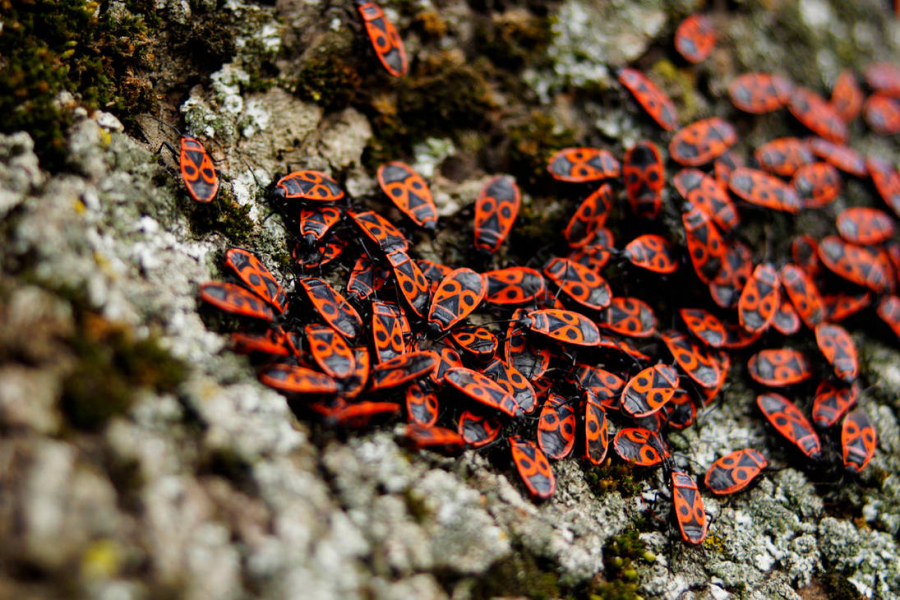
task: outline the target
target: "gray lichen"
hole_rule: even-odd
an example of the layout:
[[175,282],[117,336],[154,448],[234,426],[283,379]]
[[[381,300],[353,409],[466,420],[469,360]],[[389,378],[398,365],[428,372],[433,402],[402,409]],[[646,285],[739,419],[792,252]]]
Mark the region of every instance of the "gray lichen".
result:
[[[900,596],[900,462],[898,342],[875,331],[857,332],[867,387],[860,401],[879,426],[878,454],[858,479],[798,460],[760,417],[744,377],[735,377],[695,427],[668,437],[676,456],[697,474],[724,452],[747,446],[763,449],[773,465],[753,489],[731,498],[703,497],[713,524],[703,548],[686,547],[663,521],[671,514],[662,473],[607,471],[566,460],[554,464],[559,488],[551,502],[534,504],[501,454],[469,451],[457,459],[407,450],[390,427],[345,436],[297,418],[281,396],[257,383],[250,362],[229,352],[226,336],[208,329],[196,296],[197,284],[220,276],[221,253],[233,243],[247,243],[292,290],[290,232],[267,200],[265,188],[291,163],[338,175],[354,197],[378,200],[369,155],[396,150],[430,179],[447,230],[416,247],[419,256],[459,258],[466,211],[492,171],[480,158],[502,167],[543,164],[546,152],[566,139],[599,140],[618,151],[642,137],[657,135],[614,81],[614,69],[638,61],[690,116],[726,111],[726,82],[742,70],[784,69],[802,84],[822,90],[842,67],[861,68],[870,57],[893,60],[900,46],[900,30],[878,3],[742,3],[735,15],[715,14],[722,40],[710,62],[693,71],[667,58],[672,30],[696,3],[536,3],[522,14],[495,15],[464,4],[392,3],[384,7],[407,36],[414,67],[408,82],[386,82],[344,14],[313,2],[281,2],[270,8],[233,0],[219,6],[212,2],[113,3],[116,14],[147,13],[169,27],[195,27],[201,15],[216,15],[225,39],[208,53],[229,52],[189,89],[171,88],[192,65],[184,54],[167,54],[173,64],[159,78],[168,114],[208,142],[224,185],[217,206],[198,207],[184,193],[171,159],[152,154],[173,132],[140,115],[114,115],[79,107],[72,92],[61,93],[60,106],[70,106],[63,171],[43,169],[28,132],[0,135],[0,210],[4,250],[0,275],[0,426],[0,524],[0,595],[221,598],[477,598],[495,593],[548,597],[597,595],[654,598],[791,598],[850,589],[870,598]],[[523,225],[533,240],[567,210],[565,201],[532,184],[524,195]],[[320,82],[357,82],[339,106],[302,90],[303,74]],[[507,63],[469,60],[477,32],[503,27],[492,47]],[[470,108],[479,114],[461,124],[429,117],[421,93],[431,102],[446,100],[449,116]],[[747,133],[746,145],[793,126],[775,118]],[[520,41],[539,39],[550,31],[548,56],[530,56]],[[405,121],[397,106],[417,109],[410,139],[398,143]],[[864,139],[859,147],[893,157],[889,141]],[[801,230],[822,228],[815,214],[797,221]],[[870,194],[857,185],[846,196],[854,202]],[[453,81],[471,81],[473,89],[451,90]],[[834,465],[835,435],[824,435]],[[542,139],[524,139],[529,123]]]

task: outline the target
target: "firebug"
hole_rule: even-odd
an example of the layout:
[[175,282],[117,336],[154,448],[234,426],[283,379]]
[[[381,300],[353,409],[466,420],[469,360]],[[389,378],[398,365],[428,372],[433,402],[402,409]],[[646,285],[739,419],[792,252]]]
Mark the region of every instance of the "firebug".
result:
[[658,215],[661,204],[661,196],[664,185],[664,171],[663,162],[657,147],[652,141],[644,140],[638,142],[627,151],[623,159],[622,171],[628,199],[634,214],[642,218],[654,219]]
[[718,495],[727,495],[735,493],[744,489],[768,466],[768,462],[762,454],[750,448],[735,451],[716,460],[707,472],[705,478],[705,484],[712,493]]
[[785,397],[774,393],[769,393],[757,396],[757,404],[767,419],[783,437],[798,447],[804,455],[813,460],[817,460],[821,454],[821,444],[818,436],[807,419],[797,407]]
[[357,8],[363,21],[373,48],[379,60],[388,73],[394,77],[401,77],[408,72],[408,63],[404,45],[394,25],[390,22],[376,3],[363,0],[356,0]]
[[621,84],[628,89],[645,111],[666,131],[674,131],[678,125],[678,118],[676,109],[673,102],[649,79],[638,70],[623,67],[618,73],[618,78]]
[[509,233],[518,213],[520,206],[520,191],[513,178],[505,175],[498,175],[489,181],[476,199],[475,210],[475,247],[482,251],[489,253],[495,253]]
[[810,363],[804,354],[796,350],[784,348],[763,350],[753,355],[748,362],[748,369],[751,377],[760,384],[772,387],[782,387],[791,385],[807,380],[812,374]]
[[377,172],[378,181],[382,190],[403,213],[419,226],[429,230],[435,230],[437,217],[437,210],[429,188],[424,179],[409,166],[399,161],[395,161],[380,166]]
[[681,22],[675,32],[675,47],[681,56],[690,63],[698,63],[704,61],[713,50],[716,40],[715,30],[708,17],[702,14],[692,14]]
[[672,159],[679,164],[690,167],[704,165],[721,155],[737,142],[737,135],[733,126],[719,117],[713,117],[693,122],[678,131],[670,142],[669,153]]
[[555,491],[556,481],[548,460],[541,450],[532,442],[524,440],[518,436],[514,435],[509,437],[512,458],[518,472],[530,494],[538,499],[549,499]]
[[845,467],[848,471],[858,473],[862,471],[874,455],[877,442],[877,435],[875,427],[864,410],[856,409],[844,419],[841,436],[843,453],[843,460]]
[[585,147],[563,149],[554,154],[549,160],[548,171],[552,177],[560,181],[580,183],[596,181],[619,176],[621,169],[620,164],[609,151],[601,149]]

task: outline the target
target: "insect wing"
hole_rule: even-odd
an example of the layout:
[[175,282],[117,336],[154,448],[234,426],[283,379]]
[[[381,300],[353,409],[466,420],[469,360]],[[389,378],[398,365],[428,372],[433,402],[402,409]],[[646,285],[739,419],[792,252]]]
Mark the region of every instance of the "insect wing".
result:
[[839,325],[828,323],[821,323],[815,327],[816,343],[828,362],[832,365],[835,375],[840,379],[849,383],[855,381],[859,372],[857,351],[853,339],[845,329]]
[[548,350],[538,348],[531,342],[520,322],[525,314],[523,309],[517,309],[514,313],[508,328],[504,346],[504,352],[506,363],[527,377],[530,381],[534,381],[543,375],[549,367],[550,357]]
[[585,316],[573,311],[554,309],[544,309],[528,312],[524,318],[524,324],[532,330],[564,343],[583,346],[597,346],[600,342],[600,333],[596,325]]
[[460,416],[458,424],[458,432],[468,445],[474,448],[479,448],[487,445],[496,440],[499,436],[502,425],[501,421],[495,417],[487,417],[473,413],[469,411],[464,411]]
[[729,189],[738,197],[749,203],[766,208],[791,213],[798,213],[801,207],[800,199],[794,189],[777,178],[762,171],[746,167],[740,167],[733,172],[729,181]]
[[305,330],[310,352],[317,365],[327,374],[336,379],[343,379],[352,375],[356,368],[354,352],[343,338],[331,327],[315,324],[306,325]]
[[[719,386],[724,376],[718,362],[707,350],[696,343],[683,333],[672,330],[661,333],[662,339],[678,364],[690,378],[702,387],[710,389]],[[675,384],[676,389],[678,380],[676,376]]]
[[696,169],[682,169],[675,177],[673,181],[681,196],[693,206],[704,212],[725,232],[732,231],[739,223],[739,218],[735,207],[726,190],[713,178]]
[[212,161],[202,144],[194,138],[184,136],[181,140],[180,157],[180,169],[183,180],[191,197],[196,201],[202,203],[211,202],[216,196],[219,186],[219,180],[214,168]]
[[421,351],[419,352],[410,352],[381,363],[372,368],[370,372],[370,390],[374,391],[396,387],[431,373],[437,365],[438,357],[434,351]]
[[786,137],[769,141],[756,149],[754,156],[762,169],[776,175],[790,177],[801,167],[813,162],[813,154],[807,143],[795,137]]
[[518,417],[522,415],[522,411],[511,394],[498,384],[483,374],[464,367],[454,367],[445,372],[444,381],[468,397],[489,407],[502,412],[512,417]]
[[808,327],[813,328],[823,321],[823,304],[821,295],[816,285],[804,270],[791,263],[782,267],[780,274],[783,285],[788,297],[796,310],[799,316]]
[[319,314],[326,322],[330,326],[336,330],[348,340],[353,340],[362,332],[363,328],[362,320],[354,308],[336,291],[325,281],[316,277],[305,277],[300,280],[300,284]]
[[340,210],[336,207],[332,206],[316,206],[312,208],[305,208],[300,211],[299,222],[299,234],[303,240],[308,245],[312,245],[323,239],[324,235],[340,220],[341,214]]
[[847,242],[863,245],[868,245],[881,243],[891,238],[894,232],[893,220],[886,212],[877,209],[865,207],[852,207],[844,210],[839,214],[836,220],[836,225],[839,233]]
[[435,230],[437,218],[437,210],[430,190],[424,179],[410,167],[404,163],[395,161],[380,166],[377,172],[377,176],[381,189],[402,212],[420,227],[431,230]]
[[771,324],[773,328],[783,335],[792,335],[798,331],[802,324],[799,316],[789,299],[783,297],[773,317]]
[[865,102],[863,109],[863,116],[866,123],[875,133],[882,135],[892,135],[900,133],[900,100],[888,94],[875,93],[871,95]]
[[714,315],[702,309],[681,309],[679,313],[689,331],[699,339],[709,346],[716,348],[722,347],[726,340],[727,335],[725,327],[719,319]]
[[321,172],[313,170],[300,170],[292,173],[284,177],[277,182],[273,193],[276,199],[294,199],[324,202],[330,202],[342,199],[345,193],[332,178]]
[[510,436],[509,440],[513,461],[520,476],[532,496],[541,499],[548,499],[554,494],[556,486],[556,480],[546,457],[540,449],[532,442],[524,440],[517,436]]
[[672,368],[665,365],[656,365],[643,370],[629,380],[622,393],[622,407],[625,412],[634,417],[643,417],[648,416],[660,410],[672,397],[679,384],[679,378],[677,374]]
[[692,14],[681,22],[675,32],[675,48],[684,59],[694,64],[704,61],[710,54],[715,46],[716,38],[715,31],[708,17],[701,14]]
[[767,466],[768,462],[764,456],[755,450],[750,448],[735,451],[716,460],[705,475],[705,485],[714,495],[729,495],[745,489]]
[[408,251],[408,242],[401,232],[391,223],[386,219],[373,211],[357,212],[348,212],[352,219],[368,237],[378,245],[384,253],[388,254],[398,249],[404,252]]
[[733,126],[719,117],[713,117],[692,123],[679,130],[672,139],[669,146],[670,157],[680,165],[693,167],[703,165],[713,160],[724,153],[737,142],[737,135]]
[[822,297],[825,320],[829,322],[836,323],[841,321],[857,313],[870,305],[872,301],[873,293],[867,292],[851,294],[839,292],[834,294],[824,295]]
[[624,248],[624,256],[634,265],[650,271],[665,274],[673,273],[678,269],[678,263],[674,256],[673,249],[666,239],[654,234],[645,234],[633,240]]
[[844,122],[849,123],[857,118],[862,108],[865,97],[852,70],[846,69],[839,74],[832,89],[832,95],[830,101],[830,105]]
[[883,298],[880,302],[877,308],[877,314],[892,330],[900,338],[900,298],[892,295]]
[[864,76],[869,87],[880,92],[890,93],[896,95],[900,94],[900,67],[892,63],[886,62],[879,62],[868,65],[864,71]]
[[409,422],[426,428],[434,425],[439,417],[439,404],[437,395],[429,388],[421,382],[415,381],[406,390],[405,400]]
[[347,281],[346,293],[360,301],[366,300],[376,291],[378,272],[370,258],[363,253],[355,262]]
[[449,454],[454,454],[462,451],[465,447],[465,440],[455,431],[442,427],[424,427],[414,424],[408,424],[404,435],[416,449],[430,449]]
[[828,381],[824,381],[818,387],[815,394],[812,410],[812,420],[817,427],[824,428],[830,427],[837,423],[846,412],[855,405],[858,395],[858,389],[855,384],[850,385]]
[[487,290],[483,276],[467,268],[459,268],[448,274],[437,288],[428,315],[429,324],[434,326],[441,331],[446,331],[465,318],[475,310],[482,301]]
[[617,297],[612,299],[609,306],[602,312],[598,321],[598,325],[620,334],[633,337],[647,337],[655,334],[657,321],[652,309],[648,304],[636,298],[628,297]]
[[267,367],[259,373],[260,382],[279,391],[289,394],[329,394],[337,392],[338,388],[337,384],[331,377],[304,367],[276,363]]
[[372,312],[372,331],[374,347],[376,354],[376,361],[380,363],[385,362],[406,353],[406,342],[404,338],[405,329],[409,330],[409,325],[401,309],[395,303],[377,300],[373,300],[371,304]]
[[752,378],[759,383],[771,387],[782,387],[791,385],[807,380],[812,374],[810,363],[803,353],[790,349],[767,349],[759,352],[751,357],[748,363],[748,369]]
[[379,6],[371,1],[357,6],[365,25],[366,31],[375,52],[384,68],[394,77],[401,77],[408,72],[408,61],[402,40],[393,24],[387,19]]
[[753,274],[747,284],[742,291],[738,305],[739,311],[739,319],[742,327],[751,332],[763,331],[769,327],[781,303],[780,292],[781,283],[777,272],[770,264],[760,264],[754,269]]
[[614,437],[613,446],[617,454],[625,461],[640,466],[652,466],[663,462],[669,455],[657,434],[645,428],[622,428]]
[[571,247],[578,248],[594,243],[595,236],[598,230],[603,227],[611,211],[613,202],[612,188],[608,183],[604,183],[595,191],[582,201],[571,218],[564,232],[565,238]]
[[544,279],[540,272],[532,268],[516,266],[482,273],[487,287],[484,301],[492,304],[503,305],[518,305],[533,301],[538,294],[544,291],[546,287]]
[[706,516],[700,493],[695,482],[686,472],[672,471],[672,490],[675,516],[684,541],[694,545],[699,545],[707,538],[707,527]]
[[525,414],[532,413],[537,407],[537,399],[532,385],[522,374],[513,367],[508,365],[498,358],[494,358],[485,368],[483,373],[502,387],[513,396],[516,402]]
[[231,248],[225,254],[225,264],[233,270],[243,282],[247,285],[259,296],[265,300],[283,314],[288,309],[288,302],[282,287],[271,273],[254,254],[239,248]]
[[874,158],[870,158],[865,162],[877,191],[883,200],[893,211],[896,215],[900,216],[900,175],[895,168],[885,161]]
[[742,111],[754,114],[764,114],[778,109],[788,102],[790,93],[793,87],[786,79],[780,76],[766,73],[746,73],[734,79],[728,89],[729,95],[734,105]]
[[367,383],[370,371],[370,355],[367,348],[359,346],[353,349],[354,354],[355,368],[351,376],[341,381],[342,388],[341,393],[344,398],[348,399],[354,399],[360,395],[364,390]]
[[817,135],[835,143],[843,144],[847,136],[847,126],[833,107],[819,95],[809,89],[796,85],[787,106],[790,112],[799,122]]
[[583,403],[585,411],[584,415],[585,437],[584,457],[593,465],[600,465],[607,455],[609,444],[608,422],[606,412],[602,406],[589,400]]
[[832,202],[841,192],[843,188],[843,181],[837,169],[827,162],[815,162],[801,167],[797,170],[790,184],[797,196],[803,208],[821,208]]
[[551,459],[561,459],[567,457],[571,452],[575,445],[576,420],[573,406],[570,401],[560,396],[551,393],[541,411],[538,425],[537,436],[538,445],[547,457]]
[[665,181],[663,163],[657,146],[649,140],[641,140],[625,153],[622,170],[627,194],[633,213],[640,217],[650,219],[656,218],[659,212],[661,204],[661,196]]
[[234,352],[241,354],[249,354],[255,352],[259,352],[276,356],[287,356],[293,353],[292,345],[289,341],[286,332],[280,327],[267,329],[263,334],[256,334],[240,332],[236,332],[231,335],[231,341],[233,346]]
[[260,298],[241,287],[230,283],[214,281],[202,284],[200,288],[200,298],[206,302],[226,312],[270,321],[275,320],[275,314],[270,306],[264,303]]
[[784,397],[778,394],[771,393],[759,395],[757,399],[757,403],[762,412],[779,433],[799,448],[810,459],[816,460],[821,455],[821,445],[820,440],[807,419],[796,406]]
[[544,269],[544,274],[560,287],[565,294],[580,305],[596,310],[600,310],[610,305],[612,297],[612,292],[607,282],[598,274],[577,263],[561,258],[553,258]]
[[836,236],[828,236],[820,241],[818,248],[818,254],[824,266],[837,275],[853,283],[868,288],[877,293],[888,291],[893,291],[894,279],[888,275],[893,272],[889,260],[867,247],[847,243]]
[[397,285],[409,308],[420,318],[426,318],[431,297],[430,290],[430,285],[418,265],[402,249],[397,249],[387,254],[387,259],[391,266]]
[[862,471],[874,455],[877,443],[877,434],[874,426],[866,413],[861,409],[857,409],[846,416],[843,423],[841,435],[844,465],[849,471],[858,473]]
[[434,349],[438,356],[438,364],[431,373],[431,381],[439,385],[444,383],[444,376],[450,368],[464,366],[458,352],[449,346],[439,346]]
[[837,144],[821,138],[816,137],[809,140],[808,144],[812,152],[818,157],[834,166],[840,170],[849,174],[862,178],[867,176],[869,172],[865,159],[856,151],[842,144]]
[[689,255],[696,274],[703,283],[710,284],[726,284],[731,282],[732,278],[730,272],[725,269],[728,247],[710,217],[696,208],[691,207],[688,211],[682,214],[682,220],[685,230],[685,236]]
[[493,178],[481,192],[476,200],[475,211],[475,247],[490,253],[495,253],[509,233],[518,213],[520,206],[520,191],[513,178],[504,174]]
[[456,326],[450,332],[451,337],[456,345],[467,354],[481,361],[490,361],[494,356],[498,347],[499,343],[495,335],[483,327],[477,326]]
[[628,89],[646,112],[666,131],[674,131],[677,127],[678,121],[677,112],[673,102],[649,79],[639,71],[627,68],[619,70],[618,78],[621,84]]

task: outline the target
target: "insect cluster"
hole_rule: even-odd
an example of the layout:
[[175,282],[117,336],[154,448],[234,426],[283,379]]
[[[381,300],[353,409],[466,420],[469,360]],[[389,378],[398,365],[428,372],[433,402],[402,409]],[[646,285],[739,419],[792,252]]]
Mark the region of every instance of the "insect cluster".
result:
[[[351,206],[341,185],[324,173],[308,170],[292,172],[275,183],[272,200],[298,235],[292,251],[300,275],[292,298],[252,251],[228,249],[224,263],[241,283],[211,282],[201,285],[201,300],[241,318],[245,329],[232,335],[234,350],[258,358],[260,381],[290,397],[294,409],[347,429],[405,414],[407,440],[414,447],[453,453],[468,448],[507,448],[526,488],[534,498],[551,498],[557,485],[550,461],[577,455],[590,466],[608,461],[609,445],[620,460],[643,467],[662,465],[667,469],[678,526],[685,541],[697,545],[706,538],[707,522],[699,489],[688,470],[677,466],[666,441],[666,430],[681,430],[694,424],[698,408],[716,400],[736,358],[761,341],[767,346],[748,357],[747,372],[765,391],[756,400],[763,417],[810,462],[830,455],[819,434],[839,425],[843,467],[855,474],[864,469],[876,450],[874,423],[857,404],[859,367],[853,337],[838,323],[869,306],[900,336],[900,298],[893,295],[900,271],[900,245],[894,239],[893,216],[877,208],[851,207],[837,215],[836,234],[817,240],[805,235],[792,240],[790,260],[775,265],[741,239],[741,213],[758,215],[763,210],[789,214],[826,208],[841,193],[844,177],[871,178],[878,193],[895,214],[900,214],[900,173],[878,158],[866,159],[846,145],[848,125],[861,114],[875,133],[900,133],[900,68],[876,63],[863,74],[872,93],[867,100],[853,73],[842,73],[829,101],[779,75],[753,73],[737,76],[728,89],[735,108],[757,115],[785,108],[817,138],[780,138],[761,145],[748,160],[731,148],[739,141],[735,128],[721,117],[706,118],[680,128],[674,103],[638,69],[620,69],[617,78],[662,130],[675,132],[668,145],[669,158],[680,169],[671,180],[680,200],[681,232],[643,233],[618,248],[607,222],[611,214],[629,210],[640,231],[658,222],[666,189],[664,154],[651,139],[636,143],[619,159],[600,148],[565,148],[550,157],[547,171],[569,191],[583,196],[558,241],[567,251],[548,257],[540,270],[520,264],[476,270],[417,259],[403,230],[378,212]],[[520,209],[520,192],[512,176],[492,178],[474,201],[473,264],[489,265],[510,233]],[[436,231],[439,215],[426,181],[403,162],[390,162],[377,169],[381,191],[406,216],[400,227]],[[745,447],[715,461],[703,478],[712,494],[730,494],[745,488],[769,464],[761,452]],[[398,34],[375,4],[358,6],[378,58],[393,77],[405,73],[408,61]],[[714,30],[706,17],[694,14],[677,29],[675,47],[690,64],[704,60],[715,46]],[[654,308],[645,300],[618,294],[604,276],[608,265],[644,282],[641,287],[671,316],[672,328],[660,329]],[[816,361],[822,366],[809,415],[774,389],[789,388],[814,377]],[[687,288],[694,306],[667,306],[666,295],[677,286]],[[812,335],[821,356],[811,356],[783,344]],[[184,169],[185,183],[197,201],[197,176]],[[617,207],[621,180],[630,210]],[[205,154],[187,161],[203,166]],[[350,275],[340,281],[338,264]]]

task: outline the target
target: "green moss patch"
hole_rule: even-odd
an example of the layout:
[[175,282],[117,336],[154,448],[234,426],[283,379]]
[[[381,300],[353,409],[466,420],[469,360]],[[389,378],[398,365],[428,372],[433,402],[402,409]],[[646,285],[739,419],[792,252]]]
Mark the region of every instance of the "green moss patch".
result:
[[559,576],[547,561],[542,561],[527,552],[520,551],[514,553],[508,558],[498,562],[473,586],[470,597],[476,600],[503,597],[527,597],[533,600],[540,600],[565,597],[559,581]]
[[603,465],[589,469],[585,473],[585,480],[592,492],[598,496],[617,490],[625,496],[635,496],[641,492],[640,482],[648,478],[649,474],[639,478],[634,477],[635,471],[629,464],[606,460]]
[[249,215],[252,206],[238,204],[230,190],[226,187],[221,187],[216,200],[207,204],[199,204],[191,200],[192,208],[188,215],[193,233],[199,237],[212,232],[219,232],[228,238],[232,243],[240,245],[248,242],[254,230],[254,224]]
[[70,424],[79,429],[98,430],[113,416],[127,411],[133,402],[136,391],[142,388],[149,388],[162,392],[173,391],[186,376],[186,366],[160,346],[158,339],[152,337],[141,340],[134,340],[129,329],[112,323],[92,313],[84,313],[81,317],[77,333],[68,342],[77,359],[76,367],[64,380],[60,405]]
[[[59,93],[69,90],[78,102],[90,109],[112,110],[126,121],[129,113],[153,111],[156,102],[150,82],[139,77],[138,73],[153,66],[153,56],[140,50],[147,42],[147,29],[144,14],[134,15],[125,11],[117,16],[96,3],[82,0],[35,0],[28,2],[0,1],[4,24],[0,39],[0,112],[4,117],[0,122],[0,132],[9,133],[25,129],[34,138],[36,152],[45,168],[55,172],[65,166],[65,131],[71,120],[71,113],[57,104]],[[155,11],[152,4],[142,7],[135,1],[127,5]]]
[[356,101],[362,84],[362,78],[356,69],[357,60],[352,54],[352,44],[338,33],[329,33],[324,36],[317,46],[306,53],[302,67],[294,78],[294,93],[302,99],[313,102],[328,110],[341,110]]
[[398,87],[397,100],[398,113],[403,117],[395,125],[399,133],[418,138],[415,132],[422,131],[437,137],[462,129],[477,128],[489,121],[487,112],[495,108],[489,89],[485,71],[490,68],[488,63],[480,59],[471,64],[455,51],[446,51],[425,60],[411,77],[404,78]]
[[520,547],[509,557],[494,564],[486,574],[478,579],[471,591],[472,599],[485,599],[497,597],[525,597],[533,599],[568,598],[586,598],[608,600],[638,600],[638,573],[634,565],[639,561],[651,561],[655,559],[645,548],[636,529],[630,529],[620,535],[611,539],[604,548],[604,571],[587,584],[573,587],[560,582],[558,566],[551,561],[532,554]]
[[637,529],[629,529],[620,535],[609,540],[604,549],[604,572],[591,583],[591,598],[601,598],[605,600],[635,600],[641,597],[637,595],[638,585],[638,573],[634,564],[639,560],[647,560],[653,558],[646,551]]
[[551,156],[558,150],[575,145],[575,137],[571,130],[558,127],[555,120],[551,115],[536,110],[529,113],[528,118],[510,125],[505,132],[509,142],[509,165],[510,173],[515,176],[518,183],[533,194],[548,194],[550,179],[547,175],[547,165]]
[[549,62],[546,51],[552,41],[552,18],[545,16],[541,17],[521,8],[514,8],[482,20],[476,30],[476,40],[478,41],[480,54],[490,57],[496,66],[506,69],[517,70],[528,64]]

